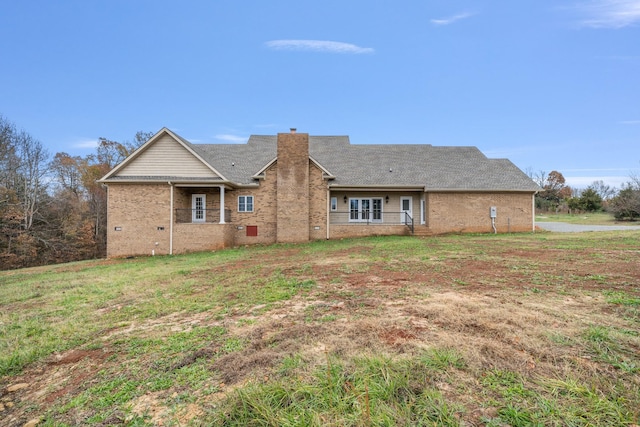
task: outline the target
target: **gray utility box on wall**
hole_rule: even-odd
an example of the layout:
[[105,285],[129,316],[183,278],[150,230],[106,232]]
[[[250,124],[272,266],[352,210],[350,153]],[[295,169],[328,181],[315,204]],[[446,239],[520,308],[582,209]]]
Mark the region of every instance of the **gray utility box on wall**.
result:
[[490,208],[490,218],[496,218],[497,216],[497,207],[493,206],[491,207]]

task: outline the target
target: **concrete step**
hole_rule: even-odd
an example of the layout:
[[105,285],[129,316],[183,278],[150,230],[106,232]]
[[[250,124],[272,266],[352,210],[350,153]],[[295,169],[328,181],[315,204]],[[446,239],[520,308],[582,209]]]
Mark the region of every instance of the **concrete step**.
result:
[[428,228],[424,227],[416,227],[414,230],[414,236],[431,236],[434,234]]

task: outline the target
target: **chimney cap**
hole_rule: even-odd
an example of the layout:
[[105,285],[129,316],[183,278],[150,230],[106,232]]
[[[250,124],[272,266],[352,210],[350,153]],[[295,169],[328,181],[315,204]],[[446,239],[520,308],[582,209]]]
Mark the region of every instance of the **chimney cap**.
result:
[[290,128],[290,130],[291,134],[295,134],[297,130],[296,128]]

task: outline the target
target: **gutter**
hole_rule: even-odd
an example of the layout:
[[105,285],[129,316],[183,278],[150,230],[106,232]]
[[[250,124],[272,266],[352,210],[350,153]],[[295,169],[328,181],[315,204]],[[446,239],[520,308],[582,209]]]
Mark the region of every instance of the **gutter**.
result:
[[488,192],[499,193],[536,193],[540,190],[526,189],[518,189],[514,188],[506,189],[485,188],[487,189],[469,188],[429,188],[423,185],[357,185],[331,184],[330,188],[335,189],[356,191],[358,190],[367,191],[383,189],[389,191],[398,190],[396,191],[417,190],[427,192],[479,192],[484,193]]
[[452,189],[448,189],[428,189],[427,192],[468,192],[489,193],[487,192],[494,193],[535,193],[539,192],[537,190],[527,189],[457,189],[459,188]]
[[356,191],[360,190],[365,191],[371,191],[383,189],[389,191],[398,190],[396,191],[415,190],[423,190],[426,188],[422,185],[408,185],[404,186],[394,185],[340,185],[332,184],[328,186],[332,189],[341,190],[347,190]]

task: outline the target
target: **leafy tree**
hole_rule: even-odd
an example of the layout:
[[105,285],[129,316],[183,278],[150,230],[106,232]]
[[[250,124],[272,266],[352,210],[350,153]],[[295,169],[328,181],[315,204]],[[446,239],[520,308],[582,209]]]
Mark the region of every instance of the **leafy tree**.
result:
[[594,188],[589,187],[583,191],[579,199],[580,209],[587,212],[593,212],[601,210],[603,201],[601,196],[597,192]]
[[575,196],[568,199],[567,200],[567,205],[570,211],[570,213],[582,210],[582,207],[580,197],[576,196]]
[[548,210],[555,209],[557,210],[562,201],[571,197],[572,189],[566,185],[566,181],[563,175],[559,172],[554,170],[547,175],[542,171],[538,176],[539,184],[543,189],[536,197],[536,207],[542,209]]
[[609,208],[617,220],[637,220],[640,216],[640,185],[630,182],[624,188],[619,191],[618,195],[611,200]]

